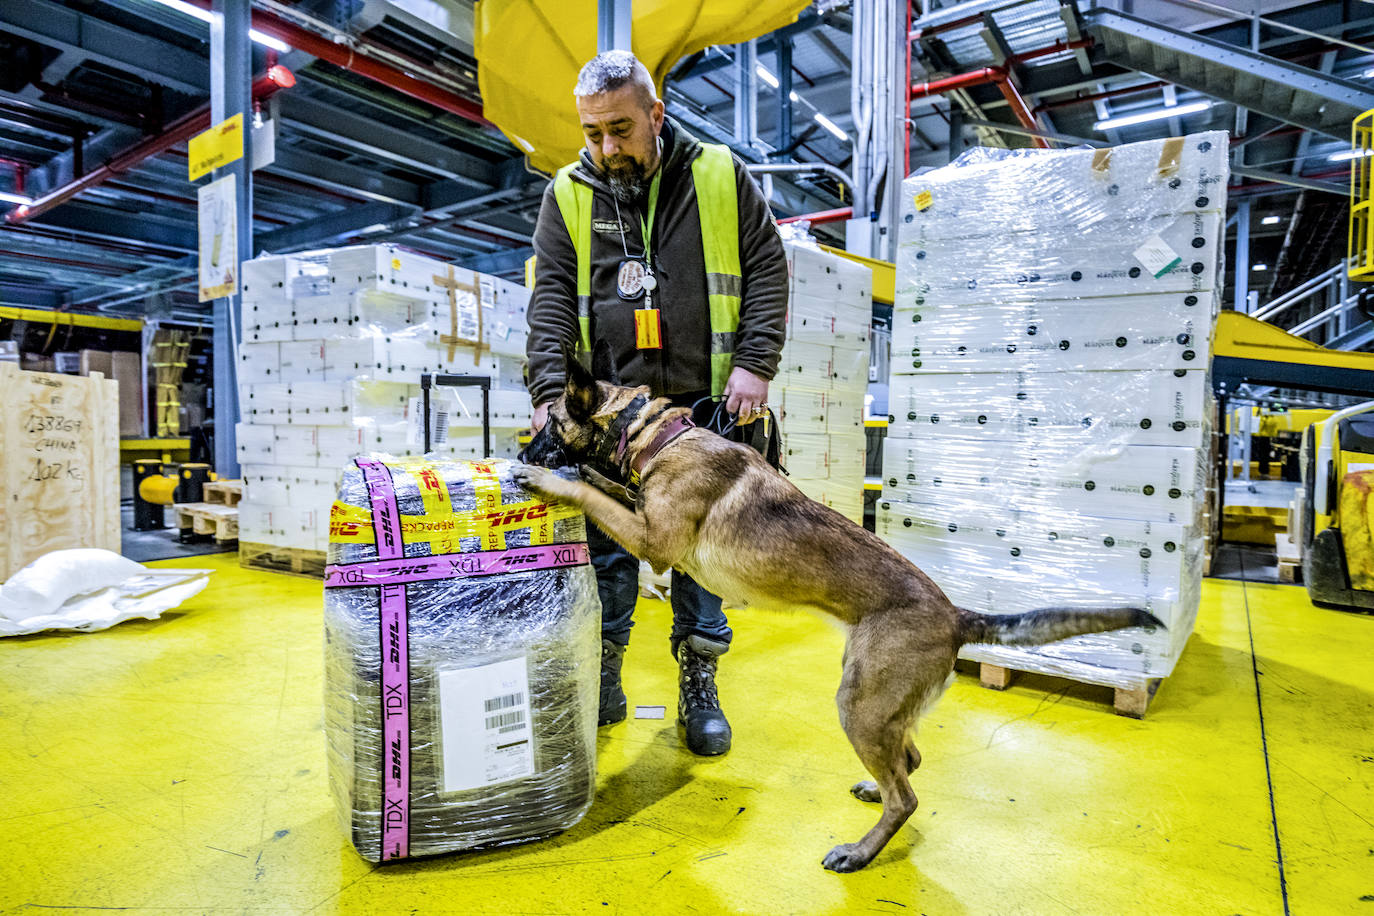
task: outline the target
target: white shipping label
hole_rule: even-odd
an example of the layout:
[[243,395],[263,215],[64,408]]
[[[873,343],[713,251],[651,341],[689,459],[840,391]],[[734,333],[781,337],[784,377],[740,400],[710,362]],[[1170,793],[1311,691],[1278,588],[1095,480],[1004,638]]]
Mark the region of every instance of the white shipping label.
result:
[[1134,251],[1134,255],[1157,280],[1181,261],[1180,257],[1157,232],[1149,238],[1145,243]]
[[521,656],[477,667],[445,670],[438,673],[441,728],[443,787],[445,792],[468,790],[529,777],[535,773],[526,656]]
[[[450,411],[438,398],[432,398],[430,416],[430,446],[442,446],[448,444]],[[409,421],[407,425],[407,446],[422,446],[424,433],[423,420],[423,403],[420,397],[409,399],[408,412]]]

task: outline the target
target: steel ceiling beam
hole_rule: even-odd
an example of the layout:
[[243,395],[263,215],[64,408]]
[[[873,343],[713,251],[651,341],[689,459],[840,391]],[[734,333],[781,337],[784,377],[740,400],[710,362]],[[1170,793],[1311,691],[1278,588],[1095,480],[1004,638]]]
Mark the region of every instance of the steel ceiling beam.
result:
[[292,95],[281,102],[279,118],[294,130],[324,143],[345,146],[420,173],[464,182],[474,187],[489,188],[495,184],[494,169],[489,163],[472,155],[436,142],[417,137],[407,131],[389,126],[355,113],[333,107],[299,95]]
[[89,59],[160,85],[191,94],[203,94],[209,89],[209,74],[205,59],[197,54],[48,0],[5,0],[0,6],[0,29],[60,50],[77,52]]
[[56,291],[36,289],[27,284],[18,284],[0,281],[0,302],[9,305],[22,305],[49,308],[56,308],[62,305],[63,295]]
[[196,225],[192,222],[177,221],[149,212],[134,212],[70,201],[64,206],[43,214],[32,221],[39,224],[79,232],[94,238],[133,242],[170,251],[196,252]]
[[405,204],[419,204],[421,200],[421,185],[383,174],[379,169],[350,164],[284,144],[279,139],[275,152],[275,162],[263,170],[269,175],[276,174],[315,184],[321,187],[386,203]]

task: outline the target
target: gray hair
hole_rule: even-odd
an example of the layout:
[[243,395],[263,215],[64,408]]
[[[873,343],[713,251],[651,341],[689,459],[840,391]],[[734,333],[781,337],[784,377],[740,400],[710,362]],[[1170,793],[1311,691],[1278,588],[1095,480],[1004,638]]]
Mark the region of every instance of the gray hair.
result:
[[581,68],[573,94],[579,98],[617,90],[627,85],[632,85],[638,89],[646,106],[652,106],[657,99],[657,92],[649,71],[629,50],[613,50],[598,54]]

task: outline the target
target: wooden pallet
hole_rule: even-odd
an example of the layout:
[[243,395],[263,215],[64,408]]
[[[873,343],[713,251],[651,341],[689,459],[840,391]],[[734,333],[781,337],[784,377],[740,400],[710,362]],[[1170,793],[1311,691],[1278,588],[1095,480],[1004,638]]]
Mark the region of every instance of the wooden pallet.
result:
[[[1137,689],[1127,689],[1111,685],[1097,684],[1092,686],[1110,687],[1114,692],[1113,705],[1116,714],[1138,719],[1143,719],[1149,705],[1155,694],[1162,679],[1155,678],[1149,681],[1147,686]],[[997,665],[983,662],[976,663],[979,667],[979,677],[981,685],[990,689],[1004,690],[1011,686],[1020,671]],[[1040,675],[1084,684],[1089,682],[1052,675]]]
[[326,552],[308,549],[284,547],[247,542],[239,542],[240,567],[290,574],[323,580],[326,562]]
[[202,484],[202,491],[204,503],[219,504],[231,507],[237,506],[242,496],[243,480],[223,480]]
[[1281,583],[1296,583],[1301,575],[1302,560],[1300,548],[1294,543],[1289,533],[1284,532],[1275,535],[1275,545],[1278,564],[1278,578]]
[[173,506],[177,521],[176,525],[184,534],[189,533],[212,536],[219,544],[237,540],[239,535],[238,522],[239,514],[238,507],[207,502],[177,504]]

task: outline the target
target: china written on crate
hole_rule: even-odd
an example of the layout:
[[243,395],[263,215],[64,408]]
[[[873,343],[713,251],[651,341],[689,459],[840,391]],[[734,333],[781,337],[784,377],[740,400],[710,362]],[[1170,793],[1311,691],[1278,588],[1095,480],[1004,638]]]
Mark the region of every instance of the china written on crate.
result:
[[435,388],[431,393],[431,451],[456,458],[514,457],[519,449],[515,435],[530,424],[530,404],[523,377],[529,291],[521,285],[454,266],[391,246],[360,246],[254,259],[243,264],[242,335],[238,371],[242,423],[237,428],[238,455],[245,484],[239,519],[241,554],[244,563],[320,575],[329,535],[329,508],[336,494],[340,469],[360,453],[416,454],[424,448],[420,380],[423,373],[450,373],[490,378],[491,456],[482,448],[482,396],[479,388]]
[[794,484],[806,494],[862,525],[863,517],[863,486],[866,445],[863,417],[868,380],[872,276],[871,269],[820,249],[813,243],[792,240],[785,245],[790,275],[786,339],[775,378],[770,385],[769,399],[778,417],[782,435],[782,462]]
[[1227,134],[1214,132],[1098,150],[1040,151],[974,150],[947,167],[906,179],[903,188],[891,361],[891,423],[883,461],[884,490],[877,519],[877,532],[930,575],[956,604],[985,613],[1014,613],[1044,606],[1131,606],[1147,608],[1167,626],[1080,637],[1041,647],[968,646],[960,656],[1000,669],[1035,671],[1117,688],[1117,710],[1139,716],[1158,682],[1171,672],[1191,632],[1200,600],[1207,447],[1211,433],[1210,336],[1219,301],[1227,176]]

